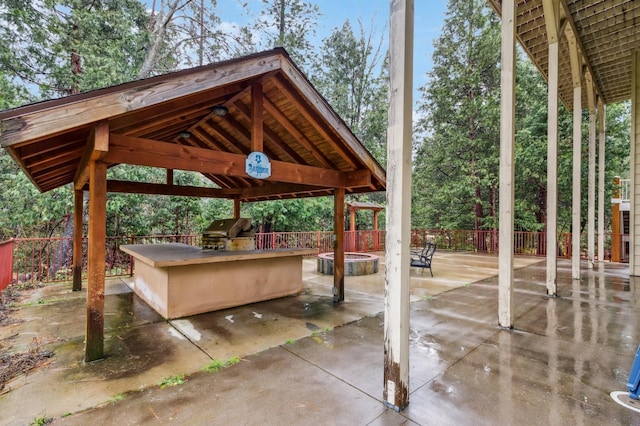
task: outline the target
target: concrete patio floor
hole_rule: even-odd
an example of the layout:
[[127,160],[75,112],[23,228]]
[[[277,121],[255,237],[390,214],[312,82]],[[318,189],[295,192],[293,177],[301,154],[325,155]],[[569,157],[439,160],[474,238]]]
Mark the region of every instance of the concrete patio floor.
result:
[[[434,275],[414,269],[411,274],[410,405],[399,414],[382,405],[384,268],[377,275],[346,278],[346,302],[334,306],[331,300],[332,277],[315,273],[315,260],[304,260],[304,294],[170,321],[165,321],[132,293],[122,280],[110,280],[105,299],[105,360],[83,364],[84,294],[70,292],[67,285],[48,286],[30,293],[13,315],[25,322],[0,328],[0,345],[10,352],[21,352],[37,344],[56,353],[50,363],[8,383],[0,396],[0,424],[23,425],[42,417],[55,418],[54,424],[152,424],[341,425],[448,424],[491,425],[640,424],[640,414],[616,404],[608,393],[624,389],[640,337],[638,279],[629,277],[626,265],[605,263],[603,270],[583,270],[581,281],[571,280],[570,261],[559,261],[559,298],[545,297],[545,263],[538,258],[516,258],[515,329],[506,332],[497,326],[497,257],[472,254],[437,252],[434,258]],[[225,361],[237,356],[240,362],[213,373],[202,370],[214,360]],[[161,388],[162,379],[184,375],[183,384]]]

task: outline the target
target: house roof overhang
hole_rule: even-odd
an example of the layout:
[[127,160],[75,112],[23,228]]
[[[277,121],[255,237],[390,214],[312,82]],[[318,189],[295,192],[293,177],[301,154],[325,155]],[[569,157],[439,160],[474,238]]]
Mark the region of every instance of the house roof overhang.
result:
[[[573,86],[568,39],[564,34],[568,33],[576,38],[582,68],[582,87],[584,91],[592,81],[597,98],[605,105],[631,98],[632,52],[640,46],[640,2],[628,0],[518,0],[516,3],[516,26],[517,38],[520,45],[544,77],[548,79],[549,62],[548,49],[549,40],[557,39],[559,44],[559,96],[566,108],[571,110],[573,105]],[[559,34],[554,30],[548,31],[545,13],[545,2],[547,9],[557,3]],[[502,0],[487,0],[500,16]],[[588,108],[588,97],[582,96],[582,108]]]
[[[203,187],[181,187],[170,184],[108,181],[108,191],[230,198],[248,201],[328,195],[339,187],[345,188],[346,194],[385,190],[385,171],[292,61],[284,49],[276,49],[239,58],[12,109],[0,112],[0,145],[6,149],[38,189],[44,192],[72,183],[80,190],[85,185],[87,163],[95,158],[94,134],[108,131],[108,146],[101,148],[100,160],[111,166],[129,164],[201,172],[211,183]],[[245,174],[245,160],[249,153],[256,150],[265,153],[272,163],[272,175],[265,179],[257,179]],[[219,116],[215,107],[225,106],[228,114]]]

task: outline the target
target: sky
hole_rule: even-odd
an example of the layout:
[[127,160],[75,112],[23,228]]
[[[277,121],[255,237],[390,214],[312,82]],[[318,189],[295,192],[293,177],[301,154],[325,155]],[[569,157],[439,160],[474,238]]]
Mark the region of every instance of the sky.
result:
[[[427,81],[426,74],[432,66],[433,41],[439,37],[441,28],[444,22],[447,0],[415,0],[414,19],[414,101],[417,87],[424,86]],[[378,33],[385,31],[385,42],[388,38],[389,32],[388,20],[391,0],[316,0],[315,2],[325,16],[319,18],[318,32],[324,32],[328,35],[335,27],[341,26],[347,17],[354,23],[359,17],[366,29],[373,18]]]
[[[318,24],[316,30],[317,41],[313,45],[320,45],[321,41],[330,35],[333,29],[340,27],[348,17],[354,28],[358,19],[362,22],[366,33],[373,26],[378,36],[383,35],[386,50],[389,33],[389,13],[391,0],[306,0],[316,4],[319,8],[322,15],[318,17]],[[426,74],[432,66],[433,41],[439,37],[444,20],[448,0],[414,0],[414,102],[418,100],[419,94],[417,88],[424,85],[428,82]],[[238,0],[217,0],[217,7],[218,13],[222,20],[244,24],[247,19]],[[245,0],[249,9],[258,12],[262,7],[262,0]]]

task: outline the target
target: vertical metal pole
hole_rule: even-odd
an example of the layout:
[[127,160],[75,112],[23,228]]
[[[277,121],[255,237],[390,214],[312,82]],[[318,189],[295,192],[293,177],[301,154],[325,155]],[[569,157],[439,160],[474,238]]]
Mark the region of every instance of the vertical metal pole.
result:
[[413,48],[414,0],[392,0],[390,14],[391,29],[390,40],[390,93],[388,118],[387,203],[386,230],[387,228],[384,336],[384,383],[383,400],[386,405],[398,411],[404,408],[409,402],[409,271],[411,188],[412,99],[413,81]]
[[499,196],[499,269],[498,320],[501,327],[509,328],[513,327],[513,263],[514,241],[514,153],[515,131],[515,44],[516,22],[516,0],[507,0],[502,2],[501,93],[501,110]]

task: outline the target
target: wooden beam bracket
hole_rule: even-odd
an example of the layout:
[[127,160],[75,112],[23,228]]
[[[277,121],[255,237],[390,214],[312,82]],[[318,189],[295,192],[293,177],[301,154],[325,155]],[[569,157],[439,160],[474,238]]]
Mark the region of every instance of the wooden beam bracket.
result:
[[109,149],[109,124],[105,119],[95,124],[93,128],[74,177],[74,186],[75,190],[79,190],[83,188],[89,177],[89,165],[91,161],[98,161],[103,159]]

